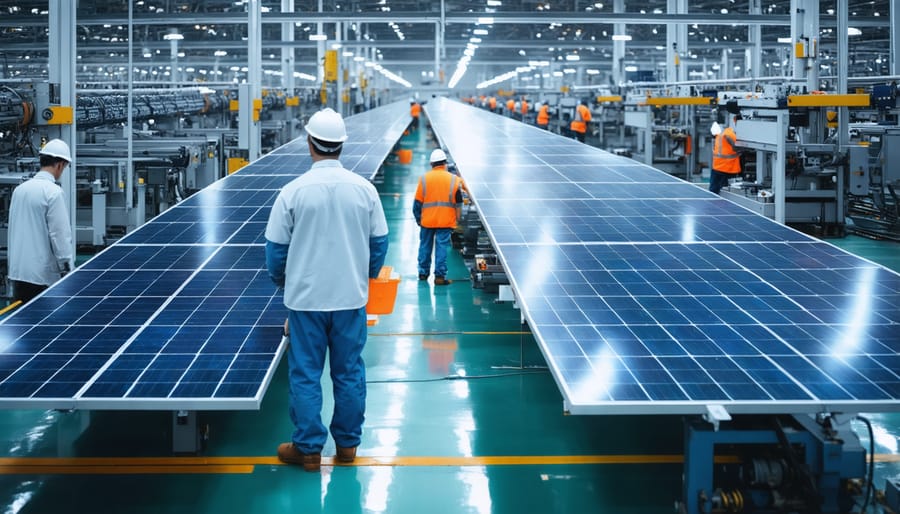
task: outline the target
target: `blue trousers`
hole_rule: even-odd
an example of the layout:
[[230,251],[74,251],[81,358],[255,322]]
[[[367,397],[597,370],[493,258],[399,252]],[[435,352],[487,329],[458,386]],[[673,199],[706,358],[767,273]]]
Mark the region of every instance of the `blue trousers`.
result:
[[434,247],[434,268],[436,277],[446,277],[447,271],[447,255],[451,242],[452,228],[430,228],[420,227],[420,242],[418,256],[418,273],[421,275],[429,275],[431,270],[432,250]]
[[291,440],[302,453],[321,453],[327,438],[327,432],[320,415],[323,401],[321,386],[321,380],[327,351],[329,355],[330,370],[333,383],[334,407],[330,430],[336,444],[342,447],[355,447],[360,444],[366,397],[365,366],[361,354],[366,341],[367,332],[365,306],[359,309],[338,311],[289,311],[290,345],[288,351],[290,394],[290,417],[296,428]]
[[715,170],[711,170],[709,190],[715,194],[719,194],[722,187],[727,186],[730,179],[738,177],[739,174],[726,173]]

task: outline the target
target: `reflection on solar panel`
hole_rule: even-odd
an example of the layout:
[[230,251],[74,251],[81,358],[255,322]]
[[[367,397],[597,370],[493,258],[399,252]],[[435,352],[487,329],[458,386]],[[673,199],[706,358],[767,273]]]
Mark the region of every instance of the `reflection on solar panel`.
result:
[[440,99],[424,106],[432,126],[464,177],[525,314],[565,399],[565,408],[576,414],[702,414],[708,404],[723,404],[730,413],[792,413],[822,411],[900,411],[900,275],[755,214],[648,166],[455,102]]
[[[0,408],[116,409],[257,409],[283,350],[281,327],[286,315],[281,298],[265,271],[264,232],[270,206],[281,187],[311,167],[305,136],[288,143],[239,171],[200,191],[106,249],[0,324]],[[340,160],[344,166],[371,180],[410,121],[408,105],[401,102],[346,119],[349,136]]]

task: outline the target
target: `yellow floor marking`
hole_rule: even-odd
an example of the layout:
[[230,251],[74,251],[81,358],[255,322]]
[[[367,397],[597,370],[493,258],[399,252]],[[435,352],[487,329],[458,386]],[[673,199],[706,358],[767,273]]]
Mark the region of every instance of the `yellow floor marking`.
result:
[[2,309],[0,309],[0,316],[1,316],[12,310],[16,308],[22,304],[22,300],[18,300],[8,305]]
[[[116,457],[54,458],[0,458],[0,475],[25,474],[250,474],[258,465],[284,465],[274,456],[249,456],[245,457],[138,457],[134,458]],[[564,465],[683,464],[683,455],[660,454],[654,455],[628,455],[525,456],[359,456],[353,465],[363,467],[443,467]],[[875,462],[894,463],[900,462],[900,454],[875,454]],[[736,456],[721,455],[715,457],[716,464],[739,463],[740,459]],[[322,457],[322,466],[344,465],[336,462],[332,456]]]

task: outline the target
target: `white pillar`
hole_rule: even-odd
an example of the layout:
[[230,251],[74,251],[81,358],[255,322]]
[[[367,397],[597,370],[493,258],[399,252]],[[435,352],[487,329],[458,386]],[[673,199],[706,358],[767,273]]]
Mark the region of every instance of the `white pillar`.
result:
[[[666,38],[667,72],[666,81],[670,82],[674,82],[686,80],[687,76],[687,66],[681,59],[689,57],[687,42],[687,25],[683,23],[666,23]],[[667,0],[667,14],[687,14],[687,0]]]
[[[613,40],[613,80],[615,85],[622,85],[625,81],[624,70],[625,40]],[[614,13],[619,14],[625,12],[624,0],[614,0]],[[623,23],[616,23],[614,26],[614,35],[626,35],[626,25]]]
[[[761,75],[761,56],[762,52],[761,39],[761,24],[753,24],[748,27],[748,40],[753,46],[745,50],[746,54],[744,76],[755,80],[750,86],[755,87],[756,81]],[[761,0],[749,0],[749,14],[752,16],[761,14]]]
[[[248,72],[247,79],[252,112],[252,102],[262,98],[261,89],[262,66],[261,51],[261,11],[260,0],[249,0],[248,7]],[[249,143],[249,154],[248,159],[251,163],[261,156],[261,134],[259,121],[254,121],[251,116],[250,138]]]
[[59,125],[59,137],[69,145],[73,159],[66,171],[62,174],[60,180],[64,194],[72,231],[73,255],[75,251],[74,244],[76,240],[75,211],[75,182],[77,158],[76,151],[76,127],[74,117],[76,101],[76,3],[70,0],[50,0],[48,13],[49,21],[49,63],[48,77],[51,84],[59,84],[60,92],[60,105],[71,107],[73,111],[73,122],[69,125]]
[[[805,80],[809,91],[818,89],[818,63],[819,25],[818,0],[791,0],[791,31],[793,62],[793,78],[797,80]],[[802,54],[797,53],[799,44],[802,44]]]
[[897,35],[900,34],[900,0],[891,0],[890,5],[890,34],[893,34],[890,38],[891,56],[891,68],[890,73],[894,76],[900,75],[900,37]]

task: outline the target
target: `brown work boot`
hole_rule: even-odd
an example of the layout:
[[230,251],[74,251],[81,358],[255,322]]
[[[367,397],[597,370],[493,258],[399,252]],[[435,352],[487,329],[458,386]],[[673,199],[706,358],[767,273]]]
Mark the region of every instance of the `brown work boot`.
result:
[[434,280],[434,285],[448,285],[452,283],[452,280],[447,279],[444,277],[440,276],[436,276]]
[[357,447],[345,447],[337,446],[337,453],[336,457],[339,462],[344,463],[350,463],[354,462],[356,455]]
[[320,471],[321,463],[321,453],[305,454],[299,451],[293,443],[289,442],[280,444],[278,448],[277,455],[279,460],[284,463],[302,465],[304,470],[310,472],[316,472]]

